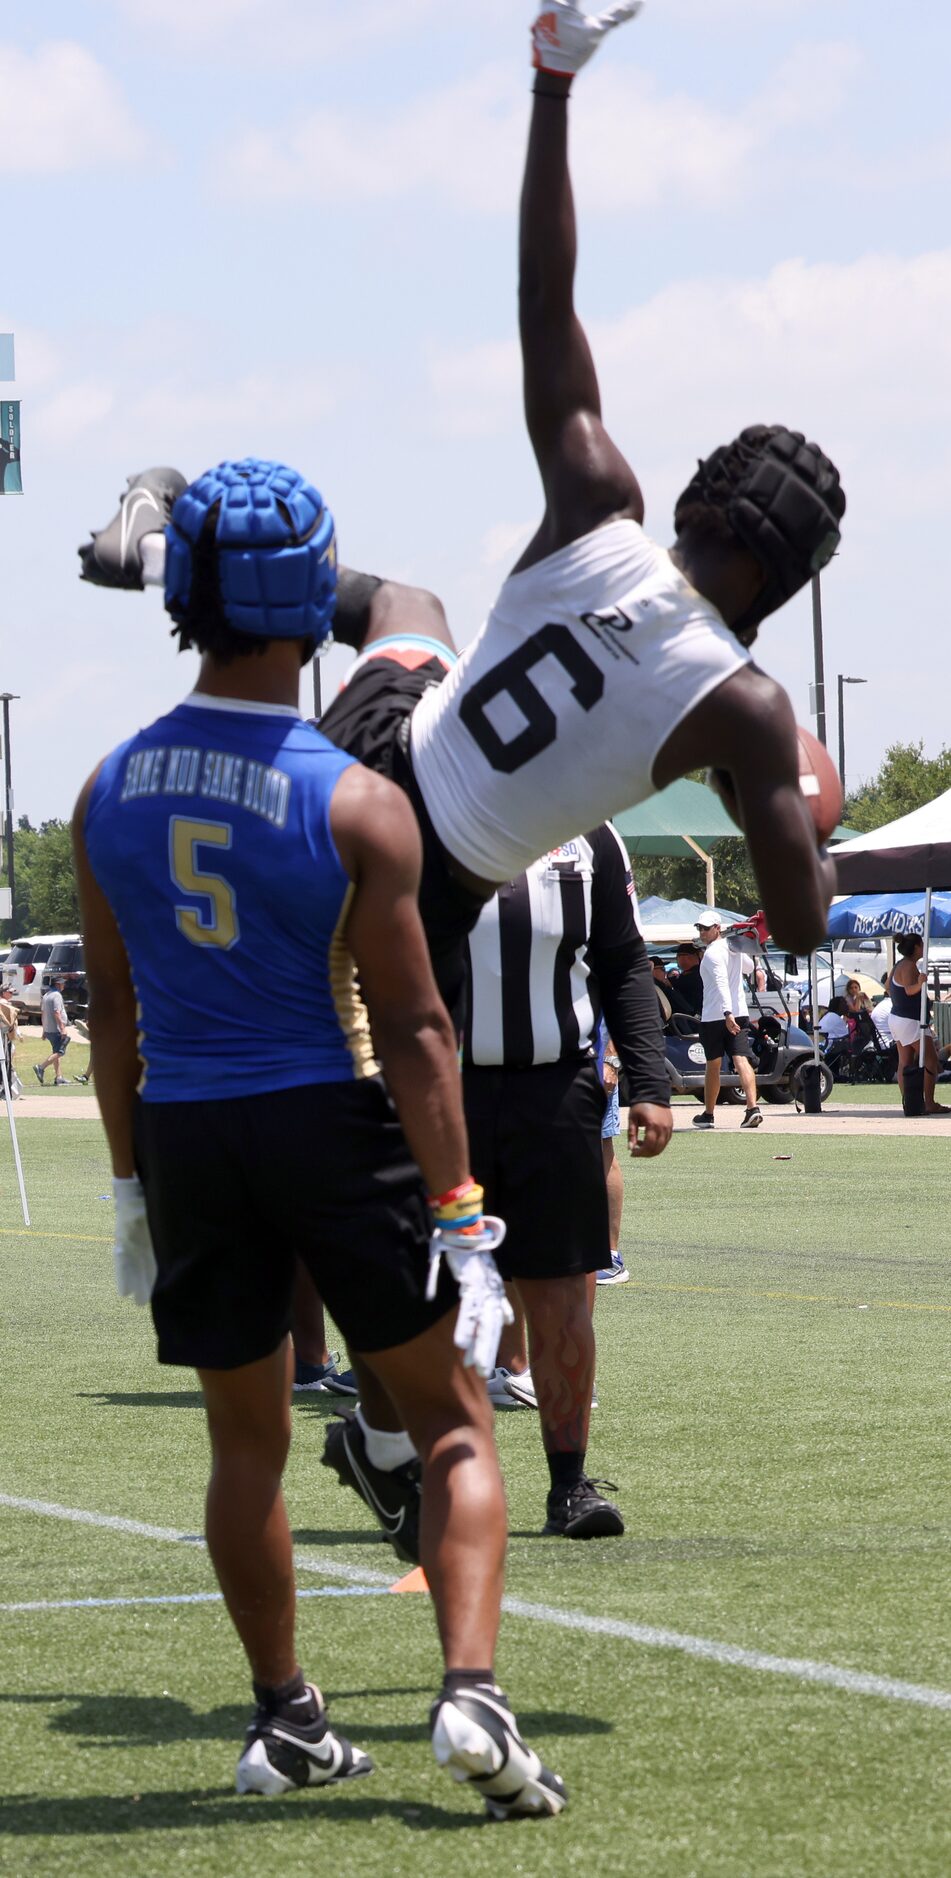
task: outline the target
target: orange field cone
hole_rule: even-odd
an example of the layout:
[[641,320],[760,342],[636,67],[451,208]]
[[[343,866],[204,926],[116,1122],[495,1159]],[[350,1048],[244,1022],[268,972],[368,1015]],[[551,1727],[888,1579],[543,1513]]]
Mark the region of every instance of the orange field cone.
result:
[[416,1592],[429,1593],[428,1583],[422,1567],[415,1567],[407,1574],[389,1587],[390,1593],[412,1593]]

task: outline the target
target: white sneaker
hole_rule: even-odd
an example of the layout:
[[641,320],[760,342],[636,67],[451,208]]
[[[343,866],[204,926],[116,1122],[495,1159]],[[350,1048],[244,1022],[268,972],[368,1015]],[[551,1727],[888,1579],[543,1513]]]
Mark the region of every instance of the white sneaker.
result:
[[519,1374],[507,1373],[506,1388],[509,1395],[518,1405],[537,1410],[538,1406],[537,1396],[530,1369]]
[[460,1689],[454,1697],[439,1697],[431,1710],[432,1746],[438,1765],[447,1767],[456,1782],[472,1782],[484,1799],[489,1816],[497,1820],[521,1815],[552,1816],[562,1812],[568,1798],[562,1779],[546,1767],[519,1735],[517,1724],[500,1689],[485,1687]]
[[508,1382],[513,1373],[504,1367],[496,1367],[487,1380],[487,1390],[490,1400],[497,1411],[515,1409],[523,1405],[508,1391]]

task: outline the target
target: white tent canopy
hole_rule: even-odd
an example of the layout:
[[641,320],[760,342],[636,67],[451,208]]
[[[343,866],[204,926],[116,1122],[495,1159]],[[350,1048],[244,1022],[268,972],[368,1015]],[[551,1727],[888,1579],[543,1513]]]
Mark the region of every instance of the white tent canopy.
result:
[[834,854],[840,890],[845,893],[945,890],[951,889],[951,789],[927,804],[879,828],[837,845]]
[[[875,830],[838,845],[835,855],[839,886],[846,894],[925,890],[923,962],[926,972],[930,940],[933,891],[951,889],[951,789],[927,804]],[[919,1066],[924,1066],[926,1049],[927,979],[923,972],[919,1032]]]

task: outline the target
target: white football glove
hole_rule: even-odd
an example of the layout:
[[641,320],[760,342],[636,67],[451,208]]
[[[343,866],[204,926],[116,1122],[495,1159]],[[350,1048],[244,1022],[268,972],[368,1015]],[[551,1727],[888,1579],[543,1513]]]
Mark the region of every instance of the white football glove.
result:
[[588,17],[582,12],[577,0],[543,0],[543,9],[531,27],[532,63],[540,71],[563,75],[574,75],[588,62],[609,30],[635,17],[642,7],[644,0],[619,0],[599,14]]
[[480,1376],[487,1379],[494,1369],[502,1328],[513,1321],[513,1312],[506,1296],[503,1283],[492,1254],[504,1240],[506,1227],[500,1218],[484,1215],[479,1233],[436,1229],[430,1243],[430,1262],[426,1295],[430,1302],[435,1295],[441,1257],[445,1257],[460,1289],[460,1301],[454,1337],[455,1346],[462,1352],[465,1367],[474,1367]]
[[113,1177],[115,1208],[114,1270],[117,1290],[120,1296],[131,1296],[137,1305],[144,1306],[149,1303],[157,1273],[157,1268],[147,1219],[144,1192],[138,1176],[123,1178]]

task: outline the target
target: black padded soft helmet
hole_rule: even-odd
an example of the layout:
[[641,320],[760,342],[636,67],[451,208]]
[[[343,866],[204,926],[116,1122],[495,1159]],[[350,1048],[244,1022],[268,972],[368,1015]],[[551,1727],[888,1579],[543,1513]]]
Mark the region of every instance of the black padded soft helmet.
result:
[[689,508],[699,504],[720,510],[734,536],[755,556],[766,576],[764,588],[751,606],[731,627],[743,642],[750,644],[762,619],[786,602],[829,562],[838,547],[846,500],[836,468],[816,444],[782,426],[757,425],[746,428],[732,444],[720,447],[699,464],[695,475],[675,506],[675,528]]

